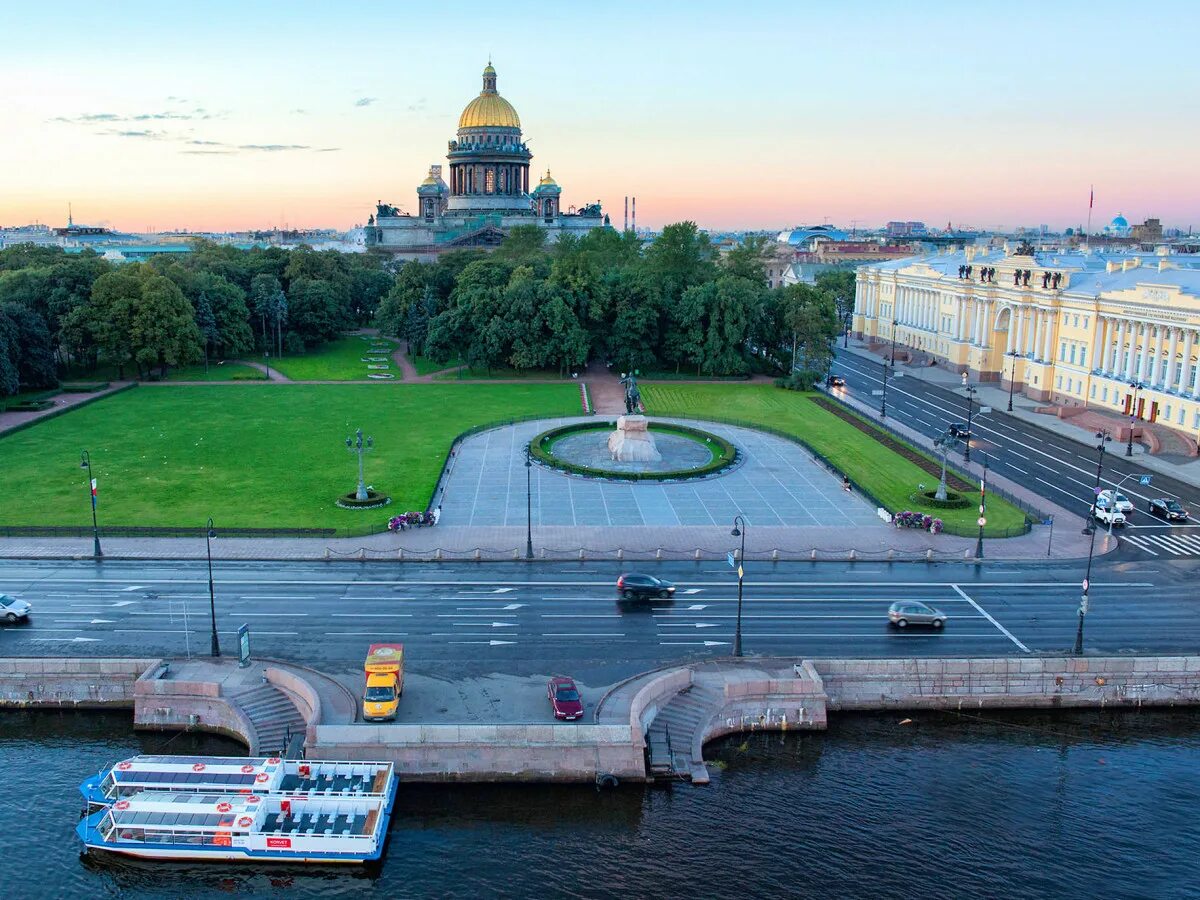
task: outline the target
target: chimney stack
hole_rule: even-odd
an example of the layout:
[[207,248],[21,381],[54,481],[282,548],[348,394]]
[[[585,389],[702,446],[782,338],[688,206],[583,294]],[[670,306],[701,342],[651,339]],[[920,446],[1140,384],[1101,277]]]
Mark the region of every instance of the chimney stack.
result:
[[628,232],[629,226],[629,197],[627,194],[624,199],[624,230]]
[[636,195],[632,199],[632,229],[636,234]]

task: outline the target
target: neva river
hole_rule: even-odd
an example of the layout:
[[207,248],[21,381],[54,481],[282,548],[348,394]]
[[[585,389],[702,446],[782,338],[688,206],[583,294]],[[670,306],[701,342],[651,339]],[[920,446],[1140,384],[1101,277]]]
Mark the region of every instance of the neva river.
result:
[[377,872],[134,863],[84,858],[73,831],[81,805],[76,786],[88,772],[137,752],[240,754],[240,745],[213,737],[132,734],[128,716],[104,713],[0,712],[0,824],[3,897],[186,898],[217,895],[308,898],[348,896],[395,897],[815,897],[924,898],[1003,897],[1200,897],[1200,712],[1013,714],[983,718],[919,714],[905,727],[898,716],[833,716],[827,734],[737,736],[708,747],[714,777],[711,786],[598,791],[585,787],[487,786],[402,786],[385,860]]

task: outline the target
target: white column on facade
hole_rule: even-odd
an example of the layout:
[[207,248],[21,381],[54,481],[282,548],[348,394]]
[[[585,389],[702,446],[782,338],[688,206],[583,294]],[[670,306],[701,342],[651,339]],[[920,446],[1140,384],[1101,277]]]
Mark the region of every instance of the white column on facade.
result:
[[1125,363],[1123,354],[1128,324],[1127,320],[1123,319],[1118,322],[1116,341],[1113,350],[1113,362],[1110,368],[1112,377],[1119,377],[1123,370]]
[[1005,353],[1010,353],[1014,350],[1016,327],[1015,319],[1017,314],[1016,308],[1010,307],[1009,311],[1010,313],[1008,324],[1007,339]]
[[1172,326],[1169,330],[1169,338],[1167,355],[1166,360],[1166,370],[1161,383],[1161,388],[1168,391],[1173,390],[1175,382],[1175,363],[1179,333],[1179,329]]
[[1045,333],[1043,338],[1042,357],[1044,362],[1053,363],[1054,314],[1052,311],[1046,311],[1043,316]]
[[1200,397],[1200,365],[1196,365],[1192,367],[1194,371],[1191,380],[1191,392],[1193,396]]
[[1145,322],[1142,327],[1142,335],[1141,348],[1138,355],[1137,376],[1137,382],[1145,384],[1149,376],[1149,365],[1151,354],[1150,341],[1151,343],[1151,326]]
[[1101,350],[1099,368],[1102,374],[1107,374],[1110,370],[1112,330],[1113,326],[1112,320],[1107,317],[1100,317],[1101,326],[1100,331],[1101,337],[1099,343]]
[[1165,382],[1165,378],[1162,373],[1162,356],[1164,347],[1165,327],[1160,325],[1155,327],[1156,333],[1156,339],[1154,355],[1150,365],[1149,379],[1150,385],[1156,389],[1161,388]]
[[1026,309],[1024,317],[1024,342],[1022,350],[1023,355],[1029,358],[1034,358],[1036,345],[1035,336],[1035,319],[1036,311],[1032,309]]
[[975,346],[982,346],[983,301],[979,298],[974,298],[972,303],[973,307],[973,331],[972,344]]
[[1089,372],[1093,372],[1098,370],[1102,364],[1103,357],[1102,344],[1102,338],[1105,328],[1104,320],[1098,318],[1095,331],[1092,337],[1092,344],[1090,350]]
[[1127,342],[1125,362],[1122,373],[1123,378],[1127,381],[1132,382],[1135,372],[1137,337],[1137,323],[1129,321],[1127,329]]
[[1190,329],[1184,331],[1184,343],[1180,371],[1178,381],[1174,386],[1178,393],[1182,394],[1186,392],[1189,386],[1188,377],[1190,373],[1191,365],[1191,356],[1193,344],[1193,333]]
[[1044,322],[1044,313],[1040,310],[1035,310],[1034,315],[1033,350],[1033,355],[1036,360],[1040,360],[1042,357]]
[[[1010,319],[1010,350],[1020,353],[1023,348],[1023,344],[1025,320],[1025,314],[1026,310],[1022,308],[1015,309]],[[1011,340],[1013,332],[1013,325],[1015,325],[1015,341]]]

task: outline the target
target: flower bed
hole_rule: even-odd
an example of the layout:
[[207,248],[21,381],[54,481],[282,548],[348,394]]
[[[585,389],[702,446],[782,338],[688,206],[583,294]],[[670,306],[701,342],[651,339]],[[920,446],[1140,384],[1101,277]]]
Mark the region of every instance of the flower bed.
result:
[[553,452],[554,443],[568,435],[586,431],[606,432],[616,428],[616,421],[577,423],[549,430],[538,435],[530,442],[530,457],[545,466],[574,475],[629,481],[678,481],[712,476],[732,466],[738,460],[738,451],[729,441],[709,432],[688,426],[673,424],[650,424],[650,430],[654,432],[679,435],[706,445],[713,456],[708,463],[690,470],[630,472],[583,465],[556,457]]

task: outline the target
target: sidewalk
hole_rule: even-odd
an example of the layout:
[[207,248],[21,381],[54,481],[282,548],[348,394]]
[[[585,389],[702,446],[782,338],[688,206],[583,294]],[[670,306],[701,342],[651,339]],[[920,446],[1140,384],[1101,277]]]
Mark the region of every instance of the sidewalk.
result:
[[[1019,393],[1013,393],[1013,412],[1007,412],[1009,395],[1007,390],[994,383],[976,384],[978,401],[982,405],[992,407],[996,414],[1008,415],[1049,431],[1091,449],[1095,446],[1094,431],[1073,424],[1071,420],[1037,412],[1037,408],[1046,408],[1049,403],[1031,400]],[[1178,457],[1166,458],[1149,454],[1141,444],[1135,443],[1133,449],[1137,465],[1200,489],[1200,458],[1183,460]],[[896,368],[906,376],[922,380],[963,396],[960,374],[943,366],[911,366],[898,364]],[[841,350],[877,364],[882,360],[880,356],[867,350],[865,343],[851,339],[849,348]],[[1125,424],[1122,417],[1118,424]],[[1089,408],[1090,412],[1100,412]]]

